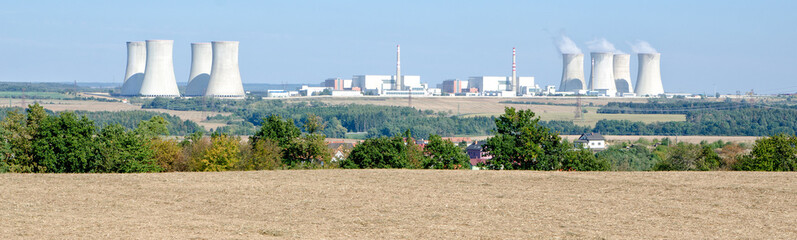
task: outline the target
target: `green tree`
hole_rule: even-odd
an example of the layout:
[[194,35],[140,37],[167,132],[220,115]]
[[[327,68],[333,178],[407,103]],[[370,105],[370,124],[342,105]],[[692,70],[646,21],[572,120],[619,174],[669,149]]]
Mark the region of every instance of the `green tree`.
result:
[[98,158],[95,153],[96,145],[93,138],[95,131],[93,122],[85,117],[78,118],[73,112],[65,112],[57,116],[44,118],[39,125],[39,129],[33,137],[32,147],[34,161],[47,172],[64,173],[87,172],[93,171],[98,166]]
[[347,159],[341,165],[345,168],[406,168],[410,165],[407,159],[406,150],[403,139],[398,136],[394,137],[383,137],[367,139],[363,142],[355,146]]
[[151,140],[132,131],[127,131],[121,125],[115,124],[104,127],[96,137],[98,162],[96,168],[96,172],[119,172],[123,173],[138,172],[158,172],[164,170],[158,166],[155,159],[153,150],[149,146]]
[[748,171],[797,171],[797,136],[793,135],[781,134],[758,139],[750,155],[741,159],[733,169]]
[[495,136],[488,139],[484,145],[484,150],[494,157],[486,162],[488,166],[494,169],[521,169],[544,170],[551,170],[562,169],[561,161],[565,154],[567,147],[562,144],[559,136],[543,126],[539,125],[539,118],[530,110],[522,110],[516,111],[514,108],[509,107],[505,109],[505,113],[495,120],[496,129]]
[[253,145],[262,139],[269,139],[278,143],[281,148],[288,148],[294,140],[300,136],[301,132],[292,119],[284,119],[277,115],[271,115],[262,120],[262,127],[251,137],[249,142]]
[[654,170],[663,171],[702,171],[715,170],[719,168],[720,160],[719,156],[708,146],[702,146],[695,144],[680,142],[681,143],[671,145],[666,151],[660,151],[663,155],[653,168]]
[[458,169],[470,167],[469,158],[465,152],[449,140],[444,140],[438,135],[429,135],[429,143],[425,146],[424,151],[428,159],[423,165],[424,168],[442,169]]
[[154,138],[161,135],[170,135],[167,127],[170,123],[160,116],[153,116],[152,118],[146,121],[141,121],[136,129],[137,134],[141,135],[148,138]]

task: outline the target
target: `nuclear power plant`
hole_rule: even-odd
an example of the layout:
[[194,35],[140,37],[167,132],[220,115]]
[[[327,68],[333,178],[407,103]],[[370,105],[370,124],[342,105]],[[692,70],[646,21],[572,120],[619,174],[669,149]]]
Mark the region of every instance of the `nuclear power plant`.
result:
[[559,90],[561,92],[578,92],[581,90],[585,90],[587,86],[584,77],[583,58],[583,54],[574,54],[566,53],[562,54],[563,58],[563,68],[562,77]]
[[192,43],[191,48],[192,58],[188,84],[185,91],[185,96],[204,96],[210,78],[212,59],[212,47],[211,43]]
[[[245,97],[238,64],[238,41],[215,41],[211,43],[191,43],[191,49],[192,57],[188,85],[185,90],[184,96],[202,96],[222,98],[241,98]],[[173,40],[148,40],[145,42],[127,42],[128,54],[127,67],[124,81],[121,91],[121,96],[160,97],[181,97],[175,77],[173,62]]]
[[[297,91],[269,90],[267,95],[281,97],[298,95],[309,96],[315,95],[352,96],[374,95],[387,96],[428,96],[437,95],[514,97],[519,96],[556,96],[579,95],[606,97],[658,97],[664,94],[660,69],[660,54],[648,44],[646,49],[634,47],[638,54],[638,71],[636,84],[631,83],[630,59],[631,55],[620,52],[604,39],[601,48],[590,46],[590,82],[585,81],[584,55],[571,39],[566,46],[560,46],[563,64],[562,75],[559,87],[551,85],[540,88],[533,77],[519,77],[517,71],[517,51],[512,47],[511,75],[472,76],[463,81],[455,79],[447,80],[436,88],[430,87],[428,83],[422,83],[419,75],[402,75],[400,45],[396,45],[396,75],[355,75],[350,79],[330,78],[335,81],[325,81],[321,87],[304,86]],[[239,41],[219,41],[191,43],[191,65],[185,92],[181,94],[176,82],[173,61],[173,40],[146,40],[145,42],[127,41],[127,63],[124,81],[120,90],[121,96],[156,97],[193,97],[244,98],[246,93],[243,87],[239,66]]]
[[146,46],[145,42],[139,42],[127,42],[127,52],[128,56],[125,76],[123,84],[121,88],[121,95],[129,96],[138,95],[140,91],[141,85],[144,77],[146,62]]
[[204,96],[228,98],[242,98],[246,96],[242,85],[238,62],[238,56],[239,42],[235,41],[214,41],[212,44],[212,50],[213,54],[211,72],[210,76]]
[[664,93],[660,69],[660,53],[638,53],[638,75],[635,92],[639,96],[656,96]]
[[613,58],[613,64],[614,72],[613,70],[615,86],[618,94],[634,93],[631,82],[630,67],[630,54],[615,54]]

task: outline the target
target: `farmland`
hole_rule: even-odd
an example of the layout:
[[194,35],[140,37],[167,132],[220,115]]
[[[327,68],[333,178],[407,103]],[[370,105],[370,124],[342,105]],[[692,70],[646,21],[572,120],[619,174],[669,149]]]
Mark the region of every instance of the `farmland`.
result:
[[296,170],[280,171],[201,173],[117,174],[0,174],[0,181],[5,185],[0,190],[0,234],[6,238],[203,238],[335,238],[339,239],[454,238],[631,238],[638,239],[661,238],[797,238],[797,200],[797,176],[793,173],[737,172],[557,172],[510,171],[358,170]]

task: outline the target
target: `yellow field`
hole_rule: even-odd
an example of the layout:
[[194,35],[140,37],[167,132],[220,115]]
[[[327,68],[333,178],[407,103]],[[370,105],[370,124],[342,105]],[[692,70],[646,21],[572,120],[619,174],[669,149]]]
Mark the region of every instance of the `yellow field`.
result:
[[272,238],[332,239],[674,239],[797,239],[797,173],[737,172],[593,172],[378,170],[286,170],[249,172],[130,174],[0,174],[0,235],[4,239],[165,239],[249,239]]

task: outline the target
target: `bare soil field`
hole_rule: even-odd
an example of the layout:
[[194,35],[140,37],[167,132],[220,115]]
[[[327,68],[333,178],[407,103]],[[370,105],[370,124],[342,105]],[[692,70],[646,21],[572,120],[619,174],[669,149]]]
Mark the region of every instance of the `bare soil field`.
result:
[[[682,142],[692,143],[696,144],[702,142],[702,141],[713,142],[720,140],[727,142],[743,143],[747,143],[751,144],[761,137],[755,136],[641,136],[619,135],[604,135],[607,141],[612,142],[633,142],[639,140],[640,138],[648,140],[668,138],[673,141]],[[581,135],[561,135],[562,139],[567,139],[570,141],[576,140]]]
[[797,239],[797,173],[735,172],[594,172],[371,170],[299,170],[245,172],[129,174],[0,174],[0,236],[5,239],[121,238],[152,239],[257,239],[261,238],[358,239],[571,239],[594,238],[627,239],[715,239],[744,238]]
[[[489,97],[421,97],[419,98],[413,98],[411,106],[423,110],[428,110],[448,112],[459,115],[468,115],[499,114],[503,113],[505,106],[511,106],[520,109],[534,109],[535,112],[566,112],[573,113],[575,106],[549,105],[543,104],[548,102],[556,104],[576,104],[576,98],[511,98]],[[313,97],[311,98],[291,98],[290,101],[302,101],[315,100],[332,104],[369,104],[387,106],[410,106],[407,98],[362,97],[356,98],[351,98]],[[622,101],[625,102],[647,102],[646,98],[582,98],[582,103],[584,107],[591,103],[596,106],[604,105],[610,102]],[[521,104],[499,103],[503,101],[533,102],[541,104]]]
[[[207,117],[219,114],[226,116],[231,114],[224,112],[202,111],[181,111],[161,109],[142,109],[140,105],[117,102],[84,101],[78,100],[52,100],[47,99],[43,100],[34,100],[40,103],[44,108],[57,112],[64,111],[75,111],[79,110],[88,111],[126,111],[141,110],[165,113],[177,116],[184,120],[190,120],[195,122],[206,129],[215,128],[226,125],[226,123],[215,123],[206,121]],[[11,99],[13,106],[23,106],[20,99]],[[4,103],[8,103],[10,99],[0,99],[0,104]],[[27,100],[26,104],[31,104],[35,101]]]

